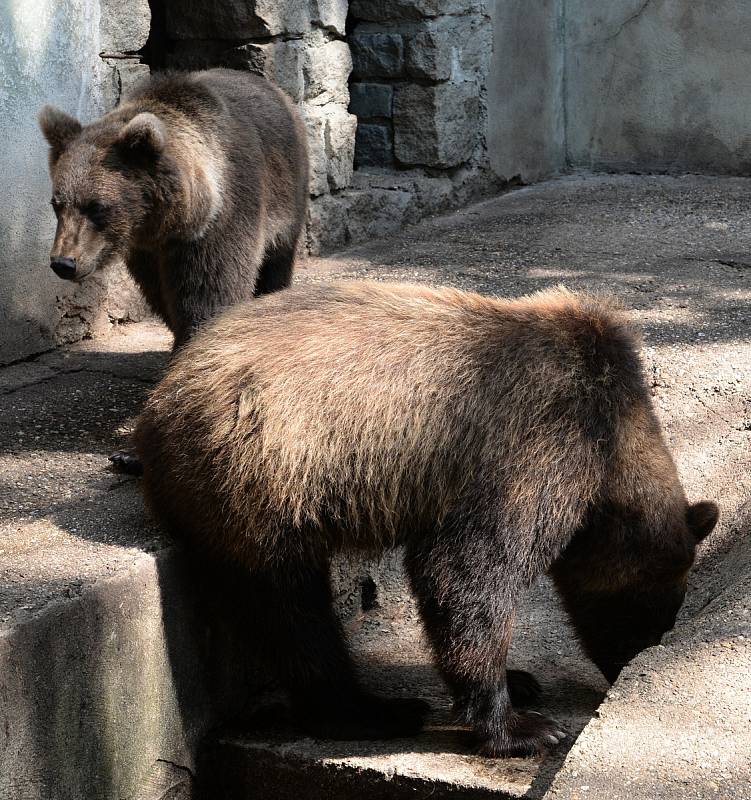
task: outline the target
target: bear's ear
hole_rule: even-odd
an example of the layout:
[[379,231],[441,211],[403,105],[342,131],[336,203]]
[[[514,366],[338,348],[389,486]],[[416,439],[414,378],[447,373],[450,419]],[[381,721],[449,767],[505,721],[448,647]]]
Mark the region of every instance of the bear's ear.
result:
[[164,125],[158,117],[148,112],[138,114],[125,125],[117,137],[116,145],[125,158],[131,158],[143,161],[155,161],[164,149],[166,141],[166,133]]
[[41,130],[51,149],[51,155],[53,162],[57,160],[70,141],[81,132],[82,126],[78,120],[61,110],[50,105],[45,105],[38,114],[38,122]]
[[686,513],[687,524],[696,541],[699,542],[708,536],[714,528],[719,518],[719,508],[714,502],[704,501],[688,506]]

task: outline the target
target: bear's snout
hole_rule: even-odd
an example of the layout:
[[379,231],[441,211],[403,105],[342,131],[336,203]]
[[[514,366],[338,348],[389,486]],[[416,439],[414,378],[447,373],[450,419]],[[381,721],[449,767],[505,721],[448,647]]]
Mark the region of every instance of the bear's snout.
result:
[[76,276],[76,260],[72,258],[62,256],[59,256],[51,258],[50,266],[57,276],[66,280],[73,280]]

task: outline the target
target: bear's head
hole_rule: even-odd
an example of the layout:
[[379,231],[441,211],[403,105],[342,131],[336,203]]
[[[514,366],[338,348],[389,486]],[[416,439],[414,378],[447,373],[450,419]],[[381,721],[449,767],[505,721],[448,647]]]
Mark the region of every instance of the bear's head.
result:
[[98,269],[118,260],[125,259],[131,250],[153,238],[181,190],[179,171],[167,152],[165,126],[158,117],[150,113],[139,113],[129,119],[123,113],[113,112],[92,125],[84,127],[75,118],[56,108],[45,106],[39,114],[39,125],[50,147],[49,164],[53,187],[51,204],[57,217],[57,228],[51,252],[51,267],[59,277],[78,282]]
[[625,665],[644,649],[659,644],[663,635],[672,628],[686,593],[688,573],[694,561],[697,546],[714,528],[719,516],[718,507],[710,501],[689,505],[681,500],[682,513],[674,513],[671,518],[663,517],[662,530],[656,532],[653,527],[654,520],[618,506],[610,505],[594,512],[586,524],[574,537],[550,571],[585,650],[611,684]]

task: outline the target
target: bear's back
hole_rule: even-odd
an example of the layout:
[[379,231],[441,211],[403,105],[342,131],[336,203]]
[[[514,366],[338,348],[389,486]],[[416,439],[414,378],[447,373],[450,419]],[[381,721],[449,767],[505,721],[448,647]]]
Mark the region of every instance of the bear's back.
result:
[[363,548],[398,540],[406,527],[433,526],[446,516],[461,496],[483,484],[531,506],[530,486],[547,482],[551,502],[564,503],[572,488],[561,475],[578,471],[577,492],[593,493],[601,476],[601,441],[613,432],[624,389],[612,383],[625,368],[634,398],[641,395],[634,337],[617,312],[601,301],[557,291],[510,302],[452,290],[364,283],[344,283],[325,286],[294,288],[262,300],[234,307],[210,324],[180,353],[148,404],[139,431],[144,462],[154,461],[164,492],[180,485],[187,496],[210,495],[209,505],[227,514],[227,527],[273,538],[284,527],[327,530],[334,548],[341,526],[357,531]]

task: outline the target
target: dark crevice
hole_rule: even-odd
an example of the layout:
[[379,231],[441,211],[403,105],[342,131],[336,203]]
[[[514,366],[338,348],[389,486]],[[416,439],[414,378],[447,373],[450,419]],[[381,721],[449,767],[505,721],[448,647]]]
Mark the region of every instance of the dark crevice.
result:
[[378,587],[372,577],[368,576],[362,580],[361,587],[361,608],[363,612],[368,612],[379,608],[380,606],[378,599]]
[[718,259],[714,259],[715,263],[737,269],[751,269],[751,263],[742,261],[732,260]]
[[163,70],[167,67],[170,44],[167,34],[166,25],[166,0],[148,0],[151,13],[151,20],[149,36],[145,45],[138,53],[143,63],[147,64],[153,72]]

